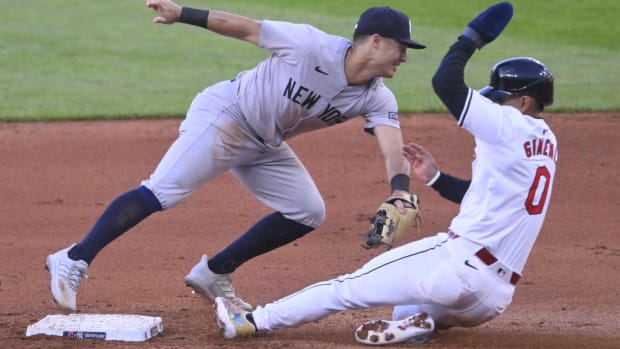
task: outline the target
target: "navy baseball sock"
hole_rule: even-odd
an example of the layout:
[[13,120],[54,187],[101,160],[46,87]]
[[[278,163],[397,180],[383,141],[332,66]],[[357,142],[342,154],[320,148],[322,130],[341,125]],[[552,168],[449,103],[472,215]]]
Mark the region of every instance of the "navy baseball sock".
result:
[[108,244],[128,230],[153,213],[162,209],[161,204],[154,194],[147,187],[141,186],[139,188],[126,192],[115,199],[102,214],[86,237],[69,251],[69,257],[75,260],[83,260],[90,264],[97,254]]
[[313,230],[313,228],[285,218],[280,212],[276,212],[263,218],[253,226],[242,236],[207,262],[210,270],[217,274],[222,274],[231,273],[242,264],[252,258],[287,244],[303,236]]

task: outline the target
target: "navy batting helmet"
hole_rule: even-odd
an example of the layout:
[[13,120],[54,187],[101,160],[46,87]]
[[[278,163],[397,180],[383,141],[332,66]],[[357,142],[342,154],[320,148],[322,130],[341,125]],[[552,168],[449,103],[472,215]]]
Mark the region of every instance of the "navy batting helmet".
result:
[[511,96],[516,96],[525,95],[533,97],[543,106],[547,106],[552,105],[554,96],[553,77],[549,69],[542,63],[535,59],[527,57],[517,57],[503,60],[497,63],[491,70],[489,86],[484,87],[479,93],[492,100],[501,100]]

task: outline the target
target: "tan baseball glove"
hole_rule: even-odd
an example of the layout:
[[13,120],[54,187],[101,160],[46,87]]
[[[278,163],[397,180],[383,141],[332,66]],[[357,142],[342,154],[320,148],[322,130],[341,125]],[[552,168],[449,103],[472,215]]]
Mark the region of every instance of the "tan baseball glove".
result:
[[[372,218],[370,227],[367,233],[361,235],[367,240],[362,246],[368,249],[373,248],[377,248],[382,245],[386,246],[388,250],[415,224],[419,229],[419,200],[417,195],[408,193],[391,196],[385,202],[381,204],[376,213]],[[398,200],[402,201],[405,207],[405,213],[400,213],[395,203]]]

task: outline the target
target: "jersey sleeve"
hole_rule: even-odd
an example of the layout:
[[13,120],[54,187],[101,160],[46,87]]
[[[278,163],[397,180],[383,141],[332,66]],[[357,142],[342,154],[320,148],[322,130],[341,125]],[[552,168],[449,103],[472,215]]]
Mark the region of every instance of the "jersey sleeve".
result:
[[465,103],[463,110],[458,120],[458,124],[476,137],[490,144],[495,144],[499,143],[503,140],[512,137],[512,131],[510,119],[510,113],[517,110],[510,106],[502,106],[494,102],[483,96],[477,91],[470,88]]
[[400,129],[400,125],[398,117],[398,105],[395,97],[391,90],[380,80],[374,82],[375,86],[371,87],[371,91],[375,89],[374,97],[369,101],[368,110],[364,115],[365,121],[364,130],[370,134],[374,134],[373,129],[377,126],[391,126]]
[[316,37],[318,29],[306,24],[300,24],[278,21],[262,20],[258,46],[271,51],[275,54],[286,60],[290,63],[295,64],[298,60],[295,56],[309,52],[309,43],[312,42],[311,38]]

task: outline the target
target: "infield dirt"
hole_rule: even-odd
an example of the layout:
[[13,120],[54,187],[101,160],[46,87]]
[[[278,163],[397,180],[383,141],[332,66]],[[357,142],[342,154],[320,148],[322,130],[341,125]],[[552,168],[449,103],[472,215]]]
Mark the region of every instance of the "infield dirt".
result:
[[[25,337],[26,326],[50,314],[59,313],[49,294],[49,275],[43,266],[47,255],[80,240],[109,202],[119,194],[135,187],[152,171],[176,135],[180,119],[157,120],[31,123],[0,123],[0,158],[3,164],[0,179],[0,256],[0,348],[364,348],[354,340],[354,329],[364,321],[390,317],[389,307],[339,313],[320,321],[243,340],[223,340],[211,304],[184,286],[183,278],[204,252],[212,256],[271,210],[261,204],[228,173],[216,179],[174,209],[155,214],[104,249],[90,267],[78,294],[78,307],[82,313],[121,313],[163,317],[164,333],[144,343],[89,341],[43,336]],[[557,176],[547,220],[524,271],[512,304],[502,316],[477,328],[441,331],[438,340],[424,348],[620,348],[620,239],[618,230],[620,206],[620,115],[610,114],[550,114],[546,118],[560,140]],[[362,131],[362,119],[295,138],[289,142],[312,175],[327,205],[327,221],[323,226],[298,241],[246,263],[232,276],[239,295],[256,306],[279,298],[306,286],[354,270],[381,251],[363,249],[358,234],[368,228],[368,219],[388,194],[389,185],[375,139]],[[446,114],[416,114],[402,117],[405,141],[414,141],[428,147],[444,171],[462,177],[469,177],[474,139]],[[421,198],[422,231],[409,234],[408,240],[444,231],[459,208],[417,182],[411,187]]]

